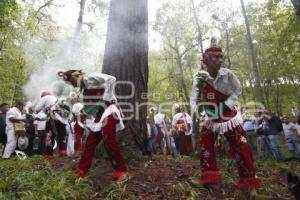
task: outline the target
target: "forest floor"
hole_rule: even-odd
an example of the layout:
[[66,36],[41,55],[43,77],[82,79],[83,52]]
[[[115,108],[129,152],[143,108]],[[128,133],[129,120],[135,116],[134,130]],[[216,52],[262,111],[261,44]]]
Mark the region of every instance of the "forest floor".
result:
[[223,159],[218,159],[218,165],[221,170],[224,180],[223,185],[214,188],[194,187],[189,180],[198,176],[200,171],[200,164],[198,159],[189,157],[181,156],[174,158],[166,157],[162,155],[156,155],[152,157],[142,156],[138,159],[132,159],[128,161],[129,171],[129,179],[122,182],[114,182],[111,177],[112,171],[110,163],[103,158],[99,159],[95,159],[91,170],[87,177],[83,178],[76,178],[75,171],[79,158],[69,158],[57,157],[53,160],[48,161],[43,156],[37,156],[24,160],[18,160],[16,157],[9,160],[0,160],[0,199],[81,199],[85,200],[92,199],[140,199],[144,200],[169,199],[196,199],[238,199],[294,199],[287,188],[286,171],[292,171],[300,174],[300,163],[294,161],[286,162],[277,162],[268,159],[264,160],[256,159],[255,163],[257,170],[257,175],[262,183],[262,187],[257,190],[255,194],[238,190],[234,187],[234,182],[237,177],[237,171],[236,166],[228,166]]

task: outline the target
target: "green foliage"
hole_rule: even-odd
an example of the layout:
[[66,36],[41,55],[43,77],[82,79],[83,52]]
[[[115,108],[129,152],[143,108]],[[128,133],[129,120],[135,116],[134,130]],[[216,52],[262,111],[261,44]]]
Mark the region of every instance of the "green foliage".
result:
[[100,195],[103,199],[108,200],[119,200],[124,199],[124,195],[126,191],[126,187],[127,185],[123,183],[122,183],[117,182],[110,185],[102,191]]
[[22,199],[26,200],[39,199],[87,199],[96,194],[87,179],[77,178],[72,170],[63,168],[55,171],[44,157],[36,156],[35,157],[21,161],[16,159],[2,160],[0,167],[0,195],[5,199]]
[[185,196],[187,188],[191,187],[190,186],[188,182],[180,182],[176,183],[176,184],[172,186],[172,194],[173,194],[175,198],[179,198],[183,196]]
[[16,2],[17,1],[11,0],[6,1],[2,0],[0,2],[1,23],[0,28],[0,84],[0,93],[3,94],[0,98],[1,101],[9,101],[10,104],[15,97],[20,95],[18,86],[24,82],[24,78],[21,71],[24,65],[24,61],[21,50],[19,49],[20,41],[20,37],[18,29],[18,24],[20,20],[19,14],[21,12],[19,7]]
[[157,11],[156,20],[154,26],[154,30],[159,33],[162,39],[164,50],[159,52],[152,52],[150,55],[150,61],[149,65],[150,73],[149,87],[150,95],[155,94],[156,96],[150,96],[150,102],[158,103],[163,102],[170,104],[165,108],[171,107],[174,102],[182,102],[188,104],[192,80],[193,75],[197,69],[198,60],[197,47],[199,44],[197,37],[197,29],[194,22],[193,13],[190,12],[190,8],[185,5],[186,1],[182,2],[179,2],[175,4],[165,4]]
[[[26,3],[23,5],[18,4],[16,0],[0,0],[0,7],[1,18],[0,29],[0,102],[4,101],[12,104],[15,99],[24,99],[24,96],[22,92],[22,86],[27,82],[29,74],[32,69],[33,64],[31,58],[35,58],[46,56],[42,53],[43,49],[39,53],[33,52],[27,48],[29,42],[38,41],[43,45],[43,42],[50,40],[55,30],[50,16],[34,9],[34,4]],[[45,46],[40,49],[46,48],[46,44]],[[45,40],[40,38],[48,38]]]
[[[248,4],[246,9],[249,19],[253,38],[256,42],[254,46],[255,47],[260,74],[262,81],[263,90],[267,99],[267,107],[273,111],[282,114],[289,114],[291,106],[296,106],[300,107],[300,94],[299,90],[300,74],[300,40],[300,19],[295,16],[294,10],[289,1],[267,1]],[[185,80],[188,92],[190,91],[192,75],[199,69],[198,65],[200,60],[199,51],[197,46],[191,48],[181,60],[180,57],[176,57],[178,53],[190,47],[197,35],[196,25],[193,21],[189,4],[181,4],[176,2],[165,4],[158,12],[156,22],[154,28],[161,35],[164,49],[159,52],[151,52],[149,60],[150,72],[149,87],[149,91],[162,98],[156,98],[156,102],[150,95],[150,101],[158,103],[165,102],[185,102],[184,98],[177,93],[182,94],[182,85],[180,78],[179,63],[183,64],[183,76]],[[245,26],[240,19],[236,21],[228,21],[229,36],[230,44],[230,57],[232,70],[236,73],[241,81],[243,88],[243,93],[240,101],[244,104],[254,101],[254,76],[247,42]],[[224,23],[219,27],[223,38],[226,38],[224,27]],[[206,35],[211,29],[211,25],[205,24]],[[226,44],[225,39],[221,39],[221,44],[225,50]],[[165,98],[166,94],[171,94],[169,98]],[[202,0],[194,1],[201,4]],[[231,12],[236,14],[236,10]],[[231,19],[238,19],[234,17]]]

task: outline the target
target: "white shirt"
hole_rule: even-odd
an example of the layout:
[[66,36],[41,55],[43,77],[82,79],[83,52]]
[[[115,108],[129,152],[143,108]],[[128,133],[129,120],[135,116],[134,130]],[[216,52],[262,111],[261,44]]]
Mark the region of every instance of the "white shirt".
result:
[[176,126],[176,125],[178,121],[179,120],[183,120],[186,124],[190,124],[190,128],[191,128],[189,131],[185,132],[185,135],[189,135],[192,134],[192,123],[193,125],[192,119],[187,113],[183,112],[179,113],[178,113],[173,116],[172,125],[172,126]]
[[165,115],[159,112],[154,116],[154,121],[156,125],[159,125],[159,127],[164,127],[165,123],[164,119],[165,121]]
[[106,74],[95,72],[93,72],[83,77],[83,81],[86,88],[89,89],[101,88],[105,88],[105,90],[103,96],[103,100],[108,101],[115,101],[117,100],[114,94],[114,87],[116,80],[117,79],[113,76]]
[[[209,76],[207,82],[217,90],[225,95],[229,96],[225,102],[226,106],[227,106],[231,109],[232,109],[236,106],[238,99],[242,92],[242,87],[239,80],[238,79],[234,73],[230,70],[226,68],[221,67],[215,79],[213,77]],[[194,78],[193,82],[191,100],[191,106],[194,111],[196,111],[197,105],[198,90],[197,86],[197,82]]]
[[286,139],[287,138],[294,137],[292,136],[296,133],[297,135],[297,126],[293,123],[287,123],[289,124],[283,123],[282,126],[283,124],[283,128]]
[[45,130],[46,128],[46,121],[47,115],[42,111],[39,112],[39,113],[34,116],[37,118],[42,119],[44,120],[35,120],[34,123],[35,124],[37,125],[37,130],[42,131],[40,130]]
[[45,95],[47,96],[42,97],[37,103],[35,107],[35,111],[37,112],[41,112],[39,111],[49,109],[57,102],[57,98],[55,96],[49,95]]
[[299,138],[300,136],[300,125],[298,124],[296,124],[297,131]]
[[6,115],[6,128],[9,129],[14,129],[13,122],[12,122],[8,119],[12,118],[19,119],[24,119],[24,117],[21,112],[17,107],[13,107],[9,109]]

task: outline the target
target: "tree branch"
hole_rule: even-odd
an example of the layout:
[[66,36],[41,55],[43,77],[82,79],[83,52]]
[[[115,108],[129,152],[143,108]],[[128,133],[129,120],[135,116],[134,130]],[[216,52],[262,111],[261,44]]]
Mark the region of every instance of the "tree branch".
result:
[[34,17],[36,17],[37,16],[39,12],[41,12],[42,9],[46,7],[51,5],[51,3],[55,0],[50,0],[48,1],[44,4],[38,8],[38,9],[33,16]]

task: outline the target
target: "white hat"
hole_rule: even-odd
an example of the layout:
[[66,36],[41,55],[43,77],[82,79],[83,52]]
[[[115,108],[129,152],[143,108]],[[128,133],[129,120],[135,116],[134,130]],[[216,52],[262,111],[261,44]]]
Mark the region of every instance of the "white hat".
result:
[[25,107],[30,108],[32,108],[34,106],[32,102],[28,101],[28,103],[27,101]]
[[74,116],[79,116],[81,112],[84,107],[85,106],[81,103],[75,103],[72,108],[72,113],[76,115]]
[[23,151],[15,150],[15,152],[17,156],[20,160],[24,160],[28,157],[27,156]]
[[18,147],[20,150],[24,150],[27,149],[28,145],[29,145],[29,141],[27,136],[21,136],[17,138],[19,139],[18,140],[17,143]]
[[29,113],[29,109],[34,107],[34,104],[32,102],[28,101],[28,103],[27,101],[24,107],[25,111],[27,112],[25,113]]

